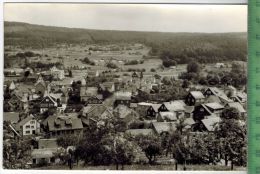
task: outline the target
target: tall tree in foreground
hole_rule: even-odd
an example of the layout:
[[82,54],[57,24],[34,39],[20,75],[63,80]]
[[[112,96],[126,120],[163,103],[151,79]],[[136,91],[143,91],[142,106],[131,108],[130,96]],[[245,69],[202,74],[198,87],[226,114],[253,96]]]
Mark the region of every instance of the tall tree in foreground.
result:
[[220,146],[221,152],[221,156],[225,159],[225,163],[227,166],[228,161],[231,161],[231,170],[233,170],[233,165],[236,164],[241,166],[246,164],[246,133],[246,125],[243,121],[239,120],[239,113],[233,108],[227,108],[227,109],[223,111],[222,118],[222,120],[216,128],[215,130],[215,134],[220,140],[221,145]]
[[31,161],[31,149],[30,144],[31,140],[29,139],[24,140],[14,139],[8,139],[3,142],[3,167],[7,169],[24,169],[26,168],[26,164]]
[[161,142],[159,137],[154,135],[140,135],[134,138],[136,139],[138,145],[140,146],[142,150],[145,154],[149,161],[149,164],[155,164],[156,160],[157,160],[157,156],[161,154]]

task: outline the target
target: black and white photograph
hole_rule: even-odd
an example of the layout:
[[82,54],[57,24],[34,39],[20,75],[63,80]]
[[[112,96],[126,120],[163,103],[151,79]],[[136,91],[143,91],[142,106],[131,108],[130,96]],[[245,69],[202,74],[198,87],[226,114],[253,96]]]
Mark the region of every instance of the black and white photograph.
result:
[[116,170],[139,171],[143,170],[188,171],[246,171],[247,163],[247,11],[247,5],[187,4],[74,3],[24,3],[6,2],[3,6],[3,57],[3,114],[2,168],[6,170],[12,169],[43,170]]

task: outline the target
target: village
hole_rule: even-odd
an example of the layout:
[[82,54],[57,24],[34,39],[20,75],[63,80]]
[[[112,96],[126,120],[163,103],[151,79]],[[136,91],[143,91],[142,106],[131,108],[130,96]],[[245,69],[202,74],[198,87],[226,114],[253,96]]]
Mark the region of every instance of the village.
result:
[[[162,141],[168,137],[178,132],[185,141],[194,139],[198,140],[205,136],[215,134],[218,124],[226,117],[238,117],[240,127],[245,127],[247,116],[246,108],[247,98],[245,85],[236,83],[236,88],[232,82],[232,77],[225,76],[225,72],[236,71],[245,72],[244,67],[236,62],[221,62],[214,64],[202,64],[178,65],[165,68],[158,66],[153,67],[146,63],[156,58],[147,59],[149,51],[143,52],[139,49],[149,49],[141,44],[133,44],[124,49],[113,46],[102,46],[88,47],[87,58],[78,61],[80,66],[75,66],[71,63],[64,64],[70,57],[60,58],[59,63],[44,61],[44,66],[35,68],[34,57],[38,57],[37,61],[45,58],[52,59],[52,57],[38,54],[32,56],[24,55],[20,56],[20,67],[14,67],[10,66],[4,69],[5,78],[4,85],[4,150],[6,154],[4,163],[7,168],[34,168],[46,166],[53,166],[66,165],[69,159],[72,166],[76,164],[77,159],[84,161],[84,157],[80,156],[76,158],[74,152],[80,149],[78,143],[84,140],[84,136],[93,130],[101,130],[109,127],[108,135],[113,134],[127,140],[139,137],[149,143],[149,138]],[[136,143],[140,146],[138,152],[133,152],[134,159],[127,156],[117,163],[123,165],[135,163],[150,164],[170,164],[178,169],[176,161],[183,165],[195,163],[190,155],[183,157],[175,157],[176,153],[168,149],[169,144],[164,146],[160,142],[160,150],[155,148],[153,152],[147,151],[155,146],[146,147],[141,143]],[[214,154],[217,160],[209,158],[209,160],[204,159],[206,164],[224,166],[233,166],[232,158],[224,158],[219,151]],[[130,61],[101,57],[97,58],[101,51],[104,55],[114,53],[111,57],[115,57],[116,53],[125,51],[129,55],[134,54],[140,56],[134,61]],[[24,144],[24,149],[16,155],[12,154],[12,145],[29,141],[27,149]],[[97,161],[97,164],[112,164],[111,159],[110,162]],[[174,146],[180,140],[174,140],[169,146]],[[214,74],[223,73],[222,77],[215,78]],[[237,165],[242,164],[239,153]],[[96,160],[84,162],[91,165]],[[202,76],[196,83],[196,76]],[[69,141],[73,136],[74,142]],[[21,159],[19,163],[13,162]],[[189,74],[195,74],[190,78]],[[127,52],[131,49],[132,53]]]

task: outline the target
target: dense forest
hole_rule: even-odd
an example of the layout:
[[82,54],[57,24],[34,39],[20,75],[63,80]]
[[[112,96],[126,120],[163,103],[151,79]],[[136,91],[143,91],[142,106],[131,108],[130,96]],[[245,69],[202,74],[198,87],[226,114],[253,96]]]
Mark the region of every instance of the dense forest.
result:
[[246,33],[178,33],[156,32],[148,32],[104,30],[95,30],[71,28],[58,27],[35,25],[17,22],[4,22],[4,36],[5,46],[9,45],[18,46],[25,48],[43,48],[55,46],[57,44],[96,44],[119,43],[134,43],[139,42],[151,47],[150,55],[158,56],[162,59],[165,66],[170,66],[189,62],[195,59],[201,63],[207,63],[230,60],[239,60],[246,61],[247,47],[247,37]]

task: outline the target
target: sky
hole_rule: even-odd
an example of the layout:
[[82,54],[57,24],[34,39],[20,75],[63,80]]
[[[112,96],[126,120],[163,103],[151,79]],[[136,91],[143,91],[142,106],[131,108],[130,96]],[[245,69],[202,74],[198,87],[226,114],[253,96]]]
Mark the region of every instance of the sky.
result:
[[122,30],[145,31],[176,32],[205,32],[209,33],[236,32],[247,32],[247,5],[187,5],[165,4],[76,4],[54,3],[4,3],[4,21],[13,21],[52,26],[56,26],[76,28],[98,29],[107,30]]

